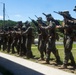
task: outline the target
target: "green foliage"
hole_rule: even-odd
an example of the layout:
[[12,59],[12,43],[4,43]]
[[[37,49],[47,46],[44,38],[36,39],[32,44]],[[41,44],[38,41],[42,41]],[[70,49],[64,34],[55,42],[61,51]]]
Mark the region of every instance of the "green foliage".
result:
[[5,26],[15,26],[17,23],[14,21],[9,20],[5,21]]
[[63,21],[58,20],[60,24],[61,26]]
[[3,20],[0,20],[0,28],[3,24]]
[[[10,20],[6,20],[5,22],[2,20],[0,20],[0,27],[4,26],[2,25],[9,27],[10,26],[14,26],[18,23],[17,22]],[[6,25],[4,25],[4,24],[5,24]]]

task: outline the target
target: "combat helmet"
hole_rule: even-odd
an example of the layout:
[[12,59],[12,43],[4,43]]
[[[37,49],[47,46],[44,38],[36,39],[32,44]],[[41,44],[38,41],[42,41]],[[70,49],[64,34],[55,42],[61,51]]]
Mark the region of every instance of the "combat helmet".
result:
[[54,19],[51,14],[47,14],[46,17],[49,22],[50,20],[53,21]]
[[42,21],[42,17],[38,17],[37,21]]
[[66,11],[61,12],[61,14],[63,14],[67,17],[71,17],[70,13],[68,13],[70,12],[66,10]]
[[51,14],[47,14],[46,17],[51,17],[52,15]]
[[23,24],[25,24],[26,28],[30,26],[30,22],[28,21],[27,21]]
[[22,21],[18,21],[18,27],[21,28],[23,26]]

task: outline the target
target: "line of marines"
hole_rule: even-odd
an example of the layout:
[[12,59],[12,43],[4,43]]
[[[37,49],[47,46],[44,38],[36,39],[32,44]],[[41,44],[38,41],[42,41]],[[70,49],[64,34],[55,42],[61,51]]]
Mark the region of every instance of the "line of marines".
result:
[[[38,48],[40,55],[40,59],[38,59],[39,61],[44,60],[45,60],[45,61],[48,65],[50,62],[50,57],[51,53],[53,53],[56,59],[56,63],[58,64],[62,63],[58,50],[56,47],[56,40],[59,40],[59,33],[58,35],[57,30],[58,28],[59,32],[63,33],[64,36],[63,37],[64,53],[64,58],[63,65],[60,67],[65,68],[67,68],[69,60],[71,61],[71,66],[72,64],[73,68],[76,68],[76,66],[74,58],[72,52],[71,53],[73,42],[75,39],[76,32],[75,34],[76,26],[76,19],[72,18],[70,14],[69,15],[69,11],[57,12],[54,11],[54,12],[59,14],[63,16],[64,19],[62,25],[58,22],[60,21],[54,19],[51,14],[46,14],[44,13],[42,14],[46,16],[46,21],[47,19],[46,23],[43,21],[41,17],[39,17],[35,16],[37,17],[37,21],[34,20],[29,17],[33,23],[37,28],[38,36]],[[0,50],[2,46],[4,52],[6,49],[9,54],[10,51],[10,49],[12,53],[16,53],[17,52],[20,56],[24,55],[28,58],[34,58],[34,56],[31,49],[34,38],[33,29],[31,26],[31,24],[27,21],[24,23],[25,25],[22,24],[22,21],[20,21],[17,26],[12,28],[10,26],[7,30],[7,28],[3,31],[4,30],[0,30]]]

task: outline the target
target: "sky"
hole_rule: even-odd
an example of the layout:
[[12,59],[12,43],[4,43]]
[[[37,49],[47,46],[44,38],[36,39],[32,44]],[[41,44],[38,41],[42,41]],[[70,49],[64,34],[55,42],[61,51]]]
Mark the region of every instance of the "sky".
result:
[[53,12],[54,11],[63,11],[68,10],[72,17],[76,18],[76,12],[73,11],[73,10],[76,5],[76,0],[0,0],[0,20],[4,19],[3,18],[3,3],[5,3],[5,12],[6,16],[5,14],[5,20],[7,20],[20,21],[24,22],[28,20],[29,21],[30,21],[29,17],[35,20],[37,20],[37,17],[36,19],[35,15],[39,17],[42,17],[44,21],[45,19],[46,21],[46,17],[41,13],[50,14],[56,19],[63,20],[63,17]]

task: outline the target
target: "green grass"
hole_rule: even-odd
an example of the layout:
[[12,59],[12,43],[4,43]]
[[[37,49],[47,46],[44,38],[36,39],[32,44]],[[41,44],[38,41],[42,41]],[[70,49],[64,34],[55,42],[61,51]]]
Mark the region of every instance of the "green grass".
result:
[[[56,45],[56,47],[58,50],[61,60],[62,62],[64,59],[64,49],[63,45]],[[38,46],[32,45],[32,51],[35,56],[39,58],[40,56],[40,54],[37,47]],[[75,60],[76,62],[76,51],[75,47],[76,49],[76,44],[73,44],[73,47],[72,52]],[[51,58],[55,58],[53,54],[51,53],[50,59]]]
[[32,45],[32,51],[35,56],[39,58],[40,56],[40,54],[37,47],[38,46]]

